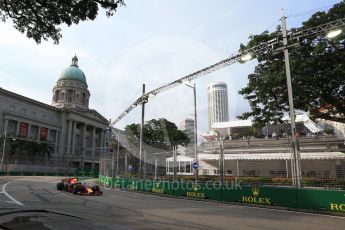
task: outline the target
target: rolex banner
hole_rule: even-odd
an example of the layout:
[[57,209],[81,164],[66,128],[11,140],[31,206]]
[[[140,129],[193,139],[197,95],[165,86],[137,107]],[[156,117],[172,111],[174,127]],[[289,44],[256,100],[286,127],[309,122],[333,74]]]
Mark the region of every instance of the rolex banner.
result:
[[26,138],[28,134],[28,123],[21,122],[20,124],[19,133],[19,137]]
[[[268,207],[271,206],[277,206],[298,209],[310,209],[327,211],[345,213],[345,194],[344,190],[334,190],[302,189],[297,189],[289,187],[253,186],[244,186],[226,184],[222,186],[218,183],[200,183],[196,184],[193,182],[175,182],[160,180],[130,180],[110,178],[108,178],[116,183],[111,187],[119,187],[122,189],[150,192],[154,194],[164,194],[172,196],[183,197],[193,199],[205,199],[229,202],[233,202],[251,205],[256,205]],[[105,177],[100,175],[99,178],[101,184],[105,184]]]
[[46,128],[42,127],[40,130],[40,140],[42,141],[46,141],[47,140],[48,132],[48,128]]

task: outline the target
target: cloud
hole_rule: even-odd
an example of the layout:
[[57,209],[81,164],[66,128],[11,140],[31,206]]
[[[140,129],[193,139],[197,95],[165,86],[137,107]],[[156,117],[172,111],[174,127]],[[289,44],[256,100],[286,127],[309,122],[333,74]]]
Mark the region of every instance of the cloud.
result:
[[83,50],[79,48],[73,48],[65,46],[62,44],[58,45],[54,45],[52,41],[44,41],[40,44],[36,44],[33,39],[28,39],[25,35],[21,33],[13,27],[12,23],[9,22],[5,23],[0,23],[0,31],[2,31],[0,38],[0,47],[5,47],[19,52],[25,50],[25,54],[29,52],[33,56],[39,55],[48,58],[59,58],[63,59],[70,58],[72,53],[76,52],[80,56],[86,58],[90,56],[87,51]]
[[[107,115],[114,119],[121,113],[137,98],[141,95],[141,86],[144,80],[146,87],[146,92],[194,72],[221,59],[220,55],[206,44],[196,40],[179,36],[160,36],[142,42],[126,51],[126,54],[109,71],[107,80],[102,92],[106,95],[103,109]],[[189,87],[182,86],[171,89],[152,98],[146,106],[146,120],[154,118],[164,117],[178,124],[186,117],[191,117],[194,112],[193,105],[193,92]],[[204,130],[207,129],[207,85],[212,82],[226,79],[229,89],[229,97],[233,97],[237,94],[234,88],[235,84],[229,76],[229,71],[219,71],[196,81],[197,89],[198,117],[199,115],[200,129]],[[132,122],[140,123],[140,116],[127,115],[122,121],[117,124],[120,128]],[[237,105],[236,100],[231,102],[235,109]],[[137,108],[132,111],[137,114],[141,109]]]

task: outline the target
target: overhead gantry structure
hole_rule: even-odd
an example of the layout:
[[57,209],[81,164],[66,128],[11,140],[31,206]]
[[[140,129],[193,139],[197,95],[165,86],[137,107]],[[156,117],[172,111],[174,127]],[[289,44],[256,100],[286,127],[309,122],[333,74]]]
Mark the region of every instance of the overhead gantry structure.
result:
[[149,98],[157,95],[161,93],[177,86],[181,85],[181,83],[189,82],[196,79],[200,77],[208,74],[240,61],[246,61],[251,59],[260,54],[264,54],[270,52],[279,52],[283,50],[297,45],[304,39],[310,36],[322,34],[333,30],[340,29],[345,26],[345,18],[343,18],[338,20],[329,22],[315,27],[294,32],[287,35],[288,44],[286,45],[283,44],[283,36],[279,36],[273,39],[232,55],[229,57],[214,64],[178,79],[172,82],[165,84],[164,85],[146,93],[145,93],[137,99],[115,119],[112,123],[113,126],[118,122],[136,107],[144,103],[147,103]]

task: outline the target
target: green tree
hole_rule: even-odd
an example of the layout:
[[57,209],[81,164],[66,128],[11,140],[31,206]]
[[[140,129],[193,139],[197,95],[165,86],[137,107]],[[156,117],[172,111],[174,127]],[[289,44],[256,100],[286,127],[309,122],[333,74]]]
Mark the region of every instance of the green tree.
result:
[[4,139],[6,143],[5,146],[5,153],[9,154],[12,158],[15,154],[17,150],[17,149],[21,148],[22,144],[23,141],[19,140],[17,140],[13,134],[8,134],[10,135],[6,135],[6,140],[4,135],[0,137],[0,144],[1,152],[3,149]]
[[38,152],[37,152],[39,156],[43,159],[46,157],[48,158],[46,159],[50,159],[51,154],[53,151],[53,147],[50,145],[46,143],[39,143],[38,150]]
[[25,149],[26,149],[28,154],[28,158],[35,159],[37,156],[41,157],[42,161],[46,156],[49,159],[53,150],[52,146],[46,143],[42,143],[36,142],[32,141],[34,142],[26,142]]
[[[345,70],[344,66],[345,60],[345,39],[344,32],[336,38],[332,39],[325,38],[325,35],[316,35],[305,38],[300,42],[300,46],[290,50],[290,61],[292,77],[292,82],[295,108],[302,111],[309,112],[312,118],[322,118],[336,121],[345,122]],[[254,119],[256,125],[261,126],[270,121],[281,122],[282,115],[289,110],[286,82],[284,56],[282,52],[277,54],[267,53],[257,55],[258,64],[252,74],[248,75],[249,82],[246,87],[242,88],[239,92],[248,101],[251,108],[250,112],[243,113],[239,118],[246,119],[250,117]],[[294,28],[290,31],[295,31],[314,27],[337,19],[344,18],[345,12],[345,2],[343,1],[333,6],[328,12],[318,12],[314,14],[305,22],[301,28]],[[276,31],[270,33],[266,31],[258,35],[253,35],[249,37],[250,40],[247,45],[241,44],[240,50],[247,49],[266,41],[281,36],[281,28],[277,27]]]
[[[143,129],[143,142],[153,147],[166,150],[171,148],[171,146],[181,145],[185,145],[191,142],[190,141],[186,134],[183,131],[179,130],[175,124],[163,118],[153,119],[145,123]],[[130,139],[139,139],[140,135],[140,124],[132,124],[125,127],[125,131]]]
[[[189,144],[189,139],[185,133],[177,128],[175,124],[163,118],[158,119],[153,119],[145,123],[143,129],[143,142],[151,147],[152,147],[151,151],[160,151],[165,152],[168,154],[172,148],[172,146]],[[125,131],[129,142],[135,145],[139,146],[140,130],[140,124],[130,124],[125,127]],[[134,173],[138,172],[139,162],[138,156],[133,155],[129,153],[128,158],[129,164],[133,165],[133,171]],[[158,156],[163,157],[165,156],[162,152]],[[148,155],[154,152],[147,152]]]
[[106,16],[112,16],[118,7],[124,5],[124,0],[53,0],[49,1],[45,0],[0,0],[0,17],[3,22],[6,22],[10,17],[14,25],[14,27],[22,33],[26,33],[26,37],[34,39],[38,43],[40,43],[42,39],[46,40],[50,37],[57,44],[62,36],[60,32],[62,30],[57,26],[64,24],[70,26],[73,24],[77,24],[81,21],[90,20],[94,20],[97,16],[100,7],[106,9]]

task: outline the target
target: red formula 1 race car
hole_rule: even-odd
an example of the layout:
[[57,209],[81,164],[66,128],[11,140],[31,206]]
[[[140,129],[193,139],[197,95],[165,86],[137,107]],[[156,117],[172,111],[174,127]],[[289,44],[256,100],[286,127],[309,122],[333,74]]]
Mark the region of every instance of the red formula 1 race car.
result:
[[79,183],[74,184],[72,189],[72,193],[74,194],[83,195],[102,195],[103,193],[100,189],[98,185],[96,185],[90,186],[84,183],[81,183],[77,182]]
[[78,182],[78,179],[75,177],[70,177],[72,178],[67,178],[61,179],[61,182],[57,183],[57,190],[63,190],[68,191],[68,188],[72,185]]
[[61,182],[57,183],[57,190],[62,190],[70,192],[74,194],[83,195],[102,195],[103,193],[97,185],[91,186],[88,185],[84,183],[78,182],[78,179],[76,178],[64,178],[66,179],[62,179]]

